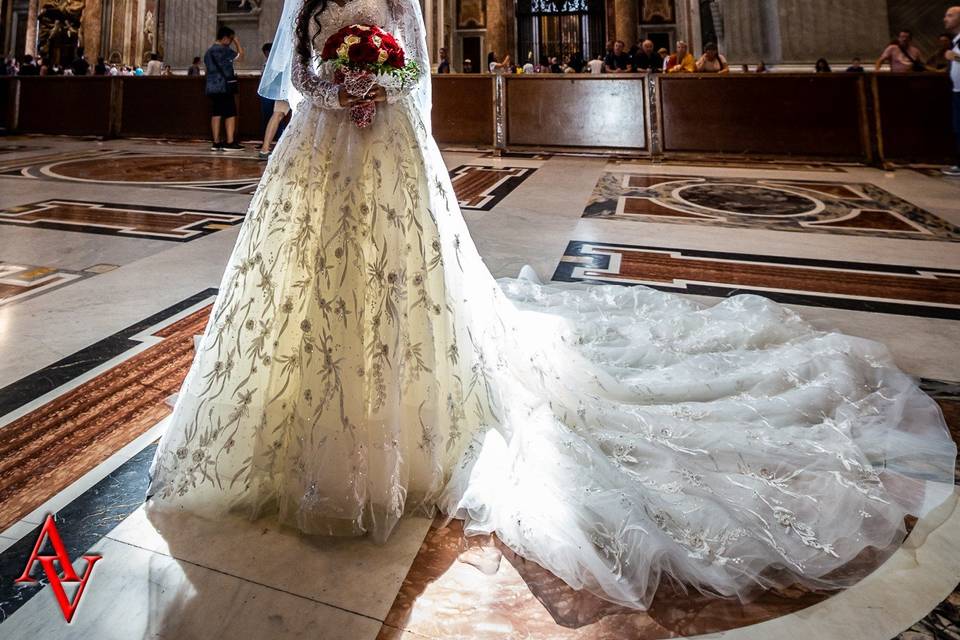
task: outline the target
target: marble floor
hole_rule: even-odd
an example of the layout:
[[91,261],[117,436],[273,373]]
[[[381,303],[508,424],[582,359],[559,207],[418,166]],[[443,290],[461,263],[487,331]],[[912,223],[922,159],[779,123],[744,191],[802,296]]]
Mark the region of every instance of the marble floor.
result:
[[[204,325],[245,210],[263,167],[252,151],[225,158],[201,143],[24,136],[3,138],[0,156],[0,638],[234,638],[594,640],[682,638],[842,638],[846,640],[960,639],[960,494],[955,487],[934,487],[943,503],[914,525],[907,540],[882,566],[854,587],[836,594],[787,589],[747,604],[664,589],[646,613],[623,609],[572,590],[546,571],[511,552],[493,537],[465,538],[457,521],[408,519],[384,546],[361,540],[317,540],[299,536],[269,520],[217,522],[158,515],[142,508],[147,469],[170,409],[164,400],[179,387],[193,354],[193,337]],[[707,158],[661,163],[545,153],[491,154],[483,150],[448,149],[443,152],[466,219],[486,264],[496,276],[512,276],[529,263],[543,279],[644,285],[708,301],[744,292],[768,296],[793,308],[818,326],[881,341],[940,404],[957,440],[960,435],[960,183],[925,167],[888,172],[859,166],[780,162],[764,164]],[[54,591],[40,570],[35,583],[17,583],[47,515],[53,513],[66,552],[81,575],[88,555],[100,555],[71,624],[66,624]]]

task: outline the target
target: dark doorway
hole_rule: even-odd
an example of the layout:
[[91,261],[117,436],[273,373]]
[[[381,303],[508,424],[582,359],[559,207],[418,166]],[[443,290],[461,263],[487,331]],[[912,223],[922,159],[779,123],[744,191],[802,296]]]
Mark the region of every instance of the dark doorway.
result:
[[484,66],[484,61],[481,54],[481,40],[480,36],[467,36],[462,38],[462,48],[461,69],[466,73],[466,69],[463,65],[464,61],[471,60],[471,67],[470,72],[475,73],[480,73]]
[[580,54],[588,61],[605,51],[605,3],[601,0],[518,0],[516,7],[517,15],[518,42],[517,63],[522,64],[531,58],[533,63],[545,63],[548,56],[558,56],[561,60],[568,55]]

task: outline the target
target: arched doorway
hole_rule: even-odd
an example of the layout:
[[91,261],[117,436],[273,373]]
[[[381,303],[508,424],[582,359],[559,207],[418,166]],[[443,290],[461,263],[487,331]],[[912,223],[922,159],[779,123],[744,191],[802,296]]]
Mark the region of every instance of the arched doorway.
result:
[[580,53],[589,60],[605,50],[605,5],[603,0],[517,0],[517,39],[518,49],[517,64],[524,64],[532,53],[534,63],[543,62],[550,56],[557,56],[561,59],[571,54]]

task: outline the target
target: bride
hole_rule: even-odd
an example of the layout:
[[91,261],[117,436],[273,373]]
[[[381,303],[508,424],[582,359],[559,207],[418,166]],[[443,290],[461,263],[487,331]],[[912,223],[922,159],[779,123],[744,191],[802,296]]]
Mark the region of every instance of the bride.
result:
[[[533,275],[495,282],[473,244],[430,129],[429,61],[418,0],[289,0],[263,87],[278,98],[289,79],[303,99],[266,169],[226,269],[214,309],[151,469],[151,508],[184,509],[214,518],[234,511],[253,517],[268,513],[307,534],[369,535],[382,542],[406,513],[440,511],[464,520],[467,533],[493,532],[519,554],[542,565],[571,585],[627,606],[646,608],[663,578],[672,578],[705,592],[748,599],[756,590],[799,583],[819,588],[842,587],[863,575],[839,570],[869,547],[888,549],[905,536],[904,517],[930,508],[932,482],[952,484],[955,449],[937,405],[895,366],[885,347],[867,340],[816,330],[793,312],[757,296],[737,296],[710,307],[643,287],[540,284]],[[351,99],[315,55],[330,34],[351,23],[376,24],[393,33],[425,72],[413,86],[385,82],[364,98],[381,102],[373,126],[360,130],[349,118]]]

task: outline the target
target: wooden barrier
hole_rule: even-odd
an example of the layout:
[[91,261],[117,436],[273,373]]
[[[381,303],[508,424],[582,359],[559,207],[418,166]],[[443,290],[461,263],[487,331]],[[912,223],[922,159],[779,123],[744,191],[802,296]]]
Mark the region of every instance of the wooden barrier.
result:
[[48,134],[111,136],[111,109],[115,102],[113,94],[113,79],[106,77],[22,77],[15,80],[19,89],[17,123],[17,130],[22,132]]
[[736,74],[730,75],[658,76],[664,153],[683,152],[781,156],[814,156],[855,160],[870,160],[871,151],[868,119],[866,82],[868,78],[861,74],[775,75]]
[[449,74],[434,76],[432,90],[433,103],[432,116],[432,125],[434,136],[443,143],[488,146],[494,146],[494,85],[492,77],[476,74]]
[[532,147],[577,147],[637,152],[647,149],[646,86],[645,74],[631,74],[615,76],[573,76],[565,74],[543,74],[527,76],[506,76],[505,80],[507,144]]
[[873,77],[873,96],[876,106],[875,116],[880,152],[885,159],[905,161],[941,161],[946,158],[950,158],[954,148],[951,133],[951,97],[952,89],[949,78],[944,74],[879,74]]
[[[836,74],[697,75],[544,75],[530,76],[446,75],[433,77],[433,130],[439,143],[499,148],[569,148],[659,157],[709,154],[815,158],[881,164],[886,161],[945,162],[951,157],[950,81],[941,74]],[[209,139],[209,101],[203,94],[203,79],[178,76],[165,78],[115,77],[0,78],[0,124],[8,131],[49,134],[161,137]],[[240,138],[259,139],[262,125],[256,77],[242,77],[238,97]]]
[[[142,78],[134,77],[123,77],[119,79],[122,84],[122,112],[119,135],[133,137],[167,137],[171,138],[206,139],[210,138],[210,106],[208,97],[204,93],[204,85],[201,79],[179,76]],[[239,82],[238,107],[238,134],[241,139],[256,139],[262,135],[261,126],[260,100],[257,94],[258,78],[242,77]]]

